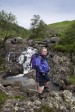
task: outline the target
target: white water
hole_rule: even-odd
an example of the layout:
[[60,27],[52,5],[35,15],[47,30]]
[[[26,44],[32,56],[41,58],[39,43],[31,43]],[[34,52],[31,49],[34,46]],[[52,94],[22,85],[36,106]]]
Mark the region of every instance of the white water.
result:
[[[31,56],[35,53],[37,49],[32,48],[34,47],[29,47],[24,51],[23,51],[17,60],[18,63],[23,65],[23,74],[18,74],[17,76],[12,76],[16,78],[16,77],[20,77],[24,76],[25,73],[26,74],[32,71],[32,69],[30,68],[32,68],[30,63],[31,59]],[[8,56],[8,61],[10,61],[10,53]]]
[[[18,62],[21,64],[23,64],[23,68],[24,68],[23,74],[26,74],[30,72],[31,68],[30,61],[31,61],[31,57],[35,52],[36,49],[31,48],[33,47],[28,47],[26,51],[22,52],[19,58],[18,57]],[[26,57],[26,61],[25,59]]]

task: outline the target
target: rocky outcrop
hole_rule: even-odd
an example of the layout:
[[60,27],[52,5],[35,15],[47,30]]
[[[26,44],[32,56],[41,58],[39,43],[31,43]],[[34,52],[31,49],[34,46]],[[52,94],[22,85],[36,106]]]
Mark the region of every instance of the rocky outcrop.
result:
[[70,60],[69,55],[66,54],[53,52],[53,55],[51,59],[49,56],[49,64],[51,68],[49,73],[49,77],[50,76],[53,83],[55,83],[55,84],[60,86],[60,88],[63,88],[65,85],[65,81],[67,81],[71,73],[71,68],[70,70],[71,64],[72,64]]
[[3,77],[4,78],[5,78],[18,75],[18,74],[22,74],[23,72],[23,66],[17,63],[12,63],[10,68]]
[[7,92],[2,84],[0,82],[0,91],[1,91],[6,94],[7,94]]
[[[64,81],[64,80],[68,79],[68,78],[70,74],[70,68],[71,64],[70,57],[68,54],[60,52],[56,52],[51,49],[54,44],[58,43],[60,39],[57,37],[51,37],[53,38],[48,38],[50,39],[43,41],[39,41],[29,40],[27,41],[26,39],[27,44],[31,46],[33,45],[35,47],[39,49],[41,47],[39,46],[46,45],[47,43],[48,47],[47,45],[48,49],[49,53],[50,53],[48,58],[49,64],[51,69],[50,70],[49,75],[53,83],[55,83],[55,84],[60,86],[60,88],[63,88],[65,86]],[[23,44],[19,43],[21,44],[14,43],[16,44],[11,43],[13,44],[9,47],[11,49],[8,49],[8,52],[6,56],[6,63],[9,69],[9,70],[6,75],[6,76],[10,76],[17,75],[21,73],[22,73],[23,68],[22,65],[18,64],[17,62],[18,58],[21,54],[22,51],[25,51],[27,46],[26,47],[26,43],[25,46],[23,42]],[[33,78],[34,77],[33,74],[35,73],[28,73],[28,78],[29,76]],[[26,61],[27,56],[26,58],[24,55],[24,61]],[[7,39],[6,44],[8,41]]]
[[[75,92],[75,85],[72,85],[66,86],[65,82],[66,82],[69,77],[71,73],[71,65],[73,65],[74,63],[73,69],[75,69],[75,58],[74,54],[71,58],[70,55],[67,53],[57,52],[52,50],[53,45],[59,42],[59,38],[57,37],[48,38],[48,41],[47,39],[44,41],[40,41],[28,40],[24,39],[24,42],[22,38],[18,37],[15,37],[11,39],[7,39],[5,43],[5,59],[6,63],[4,63],[7,68],[8,68],[3,75],[4,78],[11,76],[16,76],[15,78],[16,80],[18,73],[20,77],[21,73],[23,73],[23,67],[22,65],[18,63],[18,57],[20,56],[21,52],[23,52],[22,55],[23,56],[25,52],[24,52],[28,46],[28,45],[31,46],[35,47],[39,49],[41,46],[45,46],[48,47],[49,54],[48,59],[50,70],[49,74],[51,81],[49,84],[50,90],[52,90],[48,93],[44,93],[46,96],[47,97],[41,100],[38,98],[37,89],[37,85],[35,81],[35,71],[29,72],[29,73],[24,75],[23,79],[15,81],[12,84],[12,80],[8,81],[4,80],[5,79],[0,79],[0,91],[4,92],[8,97],[7,101],[6,101],[1,110],[1,112],[25,112],[35,112],[35,111],[39,112],[41,111],[46,112],[50,111],[51,112],[75,112],[75,97],[72,93],[74,90]],[[2,78],[2,71],[0,71],[0,75]],[[27,57],[26,58],[25,56],[23,61],[25,62]],[[58,91],[62,89],[64,91]],[[28,78],[26,79],[24,81],[24,78]],[[72,92],[68,91],[69,90],[73,91]],[[4,53],[1,55],[2,56]],[[72,57],[72,62],[71,60]],[[67,88],[68,90],[66,90]]]
[[35,111],[39,112],[40,110],[44,112],[48,112],[48,110],[51,112],[74,112],[75,110],[75,100],[73,96],[72,97],[72,93],[66,90],[62,92],[54,92],[54,91],[49,93],[48,95],[47,93],[47,98],[41,100],[37,98],[37,97],[32,100],[32,98],[34,94],[32,95],[30,99],[26,100],[25,99],[23,100],[19,99],[21,98],[15,99],[8,99],[2,109],[1,112],[11,112],[15,111],[22,112],[26,111],[27,112],[35,112]]

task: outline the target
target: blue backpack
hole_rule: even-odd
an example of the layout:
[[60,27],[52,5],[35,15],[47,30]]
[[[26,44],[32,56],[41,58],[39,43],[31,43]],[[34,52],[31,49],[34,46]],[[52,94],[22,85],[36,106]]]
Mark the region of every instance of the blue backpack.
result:
[[[32,69],[36,69],[36,58],[41,55],[38,53],[36,53],[32,55],[31,59],[31,63]],[[41,56],[41,62],[43,62],[43,58]]]
[[36,59],[39,55],[40,54],[36,53],[32,55],[31,59],[31,63],[32,69],[36,69]]

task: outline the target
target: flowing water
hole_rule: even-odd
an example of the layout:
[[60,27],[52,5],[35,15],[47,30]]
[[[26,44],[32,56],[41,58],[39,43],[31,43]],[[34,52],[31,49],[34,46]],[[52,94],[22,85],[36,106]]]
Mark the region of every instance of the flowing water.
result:
[[[27,77],[23,77],[24,75],[30,73],[32,70],[31,64],[30,61],[31,63],[31,58],[34,53],[36,53],[36,50],[38,50],[32,47],[28,47],[25,51],[21,52],[21,53],[17,60],[16,60],[18,63],[23,65],[23,74],[19,74],[15,76],[8,77],[7,80],[12,81],[10,82],[17,81],[21,81],[23,83],[24,81],[24,84],[27,79]],[[15,55],[12,51],[8,56],[8,62],[11,62],[12,63],[11,58],[12,54],[14,58],[15,56]]]
[[21,64],[23,64],[23,68],[24,68],[23,74],[26,74],[30,72],[31,68],[31,63],[30,65],[31,57],[35,52],[37,50],[31,47],[28,47],[26,51],[22,52],[19,58],[18,57],[18,62]]
[[[26,77],[22,77],[26,75],[24,74],[27,74],[31,72],[32,70],[31,63],[30,65],[31,58],[34,53],[36,53],[36,51],[37,49],[30,47],[29,46],[26,50],[21,53],[17,60],[18,63],[23,65],[23,74],[19,74],[15,76],[9,77],[6,79],[12,83],[16,81],[19,81],[23,84],[21,85],[26,85],[29,83],[27,82],[31,82],[30,81],[35,83],[33,79],[29,79]],[[59,88],[55,86],[54,86],[52,82],[50,82],[49,86],[51,90],[55,90],[56,91],[57,90],[58,92]],[[13,55],[14,58],[15,56],[15,55],[12,51],[11,54],[8,55],[8,61],[13,62],[10,60],[10,56]]]

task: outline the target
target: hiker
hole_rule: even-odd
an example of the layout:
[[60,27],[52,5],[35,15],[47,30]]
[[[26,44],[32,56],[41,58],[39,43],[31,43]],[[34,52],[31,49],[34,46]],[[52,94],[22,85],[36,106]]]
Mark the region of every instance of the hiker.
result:
[[48,83],[50,80],[48,76],[49,69],[47,59],[47,55],[48,53],[47,48],[43,47],[40,51],[40,53],[38,57],[36,59],[36,80],[38,83],[38,90],[39,98],[43,98],[43,91],[45,91],[49,92]]

